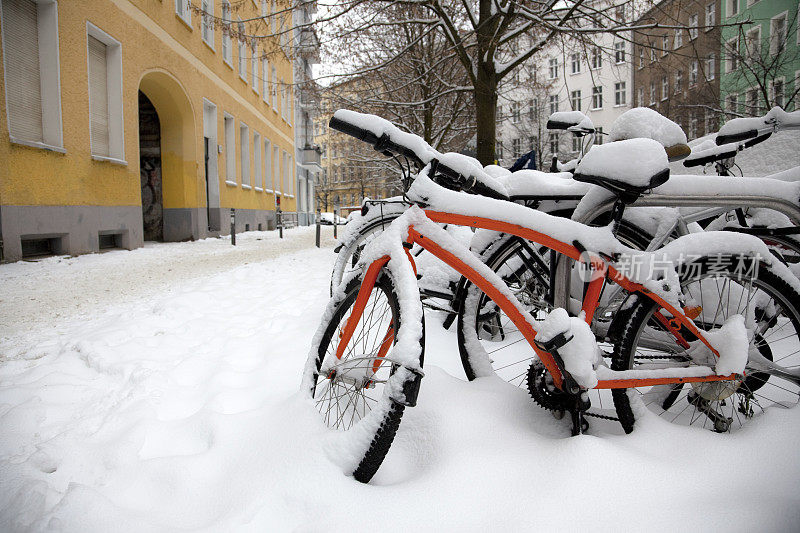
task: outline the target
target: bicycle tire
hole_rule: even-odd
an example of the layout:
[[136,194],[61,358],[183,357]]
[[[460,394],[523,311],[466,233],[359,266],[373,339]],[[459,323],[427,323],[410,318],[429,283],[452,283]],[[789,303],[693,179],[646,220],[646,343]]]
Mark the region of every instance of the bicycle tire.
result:
[[[691,262],[698,265],[695,275],[685,275],[680,279],[685,292],[695,298],[699,294],[702,308],[704,297],[710,297],[705,306],[716,308],[712,318],[704,310],[694,323],[701,329],[712,330],[727,316],[743,312],[747,315],[753,302],[750,361],[746,367],[747,376],[743,381],[685,385],[666,385],[636,389],[612,389],[612,396],[619,420],[626,434],[633,431],[637,420],[647,409],[672,422],[692,426],[702,425],[718,432],[729,431],[742,426],[759,413],[775,405],[789,405],[798,401],[800,392],[799,384],[767,373],[753,364],[754,351],[765,358],[787,369],[797,368],[800,363],[800,355],[793,353],[800,345],[800,296],[788,274],[782,274],[763,263],[758,264],[758,276],[751,283],[737,275],[732,261],[721,272],[717,263],[713,267],[707,257]],[[659,322],[652,318],[658,306],[650,299],[638,294],[631,296],[630,313],[621,330],[612,358],[611,368],[616,371],[640,368],[658,368],[661,360],[668,361],[667,365],[683,364],[690,367],[696,362],[676,346],[671,350],[664,347],[667,336]],[[716,297],[702,285],[703,281],[721,278],[729,281],[715,282]],[[780,330],[779,338],[772,337]],[[648,347],[658,345],[660,350]],[[746,294],[745,307],[741,308]]]
[[[329,304],[315,339],[306,367],[303,385],[329,429],[347,433],[355,433],[353,441],[361,443],[355,451],[351,450],[349,462],[345,469],[359,482],[368,483],[377,471],[389,450],[399,426],[406,406],[402,397],[408,383],[416,379],[414,373],[392,361],[392,353],[375,356],[387,339],[391,328],[395,343],[404,326],[401,317],[402,312],[391,274],[384,268],[378,279],[359,323],[341,359],[337,360],[335,354],[339,337],[358,295],[362,279],[362,275],[352,276],[343,290],[337,291]],[[424,320],[419,363],[422,367],[424,349]],[[370,444],[363,450],[365,441]],[[349,425],[345,419],[350,416]]]
[[331,273],[330,294],[333,295],[334,291],[348,274],[354,271],[360,257],[361,252],[370,238],[375,234],[383,230],[401,214],[388,214],[369,223],[365,227],[359,231],[358,235],[339,251]]

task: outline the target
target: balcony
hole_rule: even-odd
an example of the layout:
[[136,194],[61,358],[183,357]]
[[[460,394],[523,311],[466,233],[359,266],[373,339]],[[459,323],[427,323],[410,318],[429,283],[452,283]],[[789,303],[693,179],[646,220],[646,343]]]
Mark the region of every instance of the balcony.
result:
[[321,161],[321,150],[319,146],[305,145],[301,151],[300,166],[306,169],[314,172],[318,172],[322,170]]
[[319,53],[320,43],[317,35],[315,31],[312,27],[302,27],[298,33],[296,39],[296,45],[295,49],[297,53],[311,63],[319,63]]

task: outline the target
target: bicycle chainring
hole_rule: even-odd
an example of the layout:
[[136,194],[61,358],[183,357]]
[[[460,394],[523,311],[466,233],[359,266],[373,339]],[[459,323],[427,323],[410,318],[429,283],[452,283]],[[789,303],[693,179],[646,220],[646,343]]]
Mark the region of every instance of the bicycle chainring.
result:
[[565,412],[575,408],[575,397],[564,392],[555,387],[552,377],[544,365],[540,360],[536,359],[530,364],[527,374],[527,386],[529,394],[536,403],[547,410]]

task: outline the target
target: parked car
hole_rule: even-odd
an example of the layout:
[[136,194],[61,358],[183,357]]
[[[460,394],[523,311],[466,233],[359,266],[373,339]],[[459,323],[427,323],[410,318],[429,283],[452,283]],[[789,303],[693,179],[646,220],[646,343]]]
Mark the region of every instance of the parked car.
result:
[[[323,225],[334,225],[334,217],[335,217],[334,213],[328,212],[321,212],[320,215],[320,223]],[[336,222],[338,225],[342,225],[346,223],[347,219],[340,216],[336,216]]]

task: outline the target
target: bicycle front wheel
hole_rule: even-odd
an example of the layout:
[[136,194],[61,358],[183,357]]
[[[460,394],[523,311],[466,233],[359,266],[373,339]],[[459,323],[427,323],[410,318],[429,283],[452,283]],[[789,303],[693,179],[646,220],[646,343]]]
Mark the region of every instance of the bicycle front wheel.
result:
[[[337,292],[329,306],[316,337],[320,340],[312,349],[303,383],[328,428],[341,432],[344,441],[340,447],[347,450],[344,467],[357,481],[368,483],[382,463],[393,441],[407,403],[404,394],[420,374],[396,362],[393,346],[403,333],[402,311],[389,271],[383,270],[372,290],[364,310],[351,337],[344,348],[340,358],[336,356],[343,331],[351,315],[361,286],[362,276],[353,277],[343,292]],[[424,334],[420,341],[420,366],[423,364]]]
[[[790,407],[800,400],[800,381],[797,376],[800,365],[800,297],[792,280],[761,262],[754,276],[743,277],[733,262],[723,266],[707,258],[695,261],[692,275],[681,280],[683,293],[701,313],[694,321],[700,331],[711,331],[720,327],[728,317],[737,314],[744,316],[749,338],[749,356],[744,379],[724,382],[669,385],[613,390],[612,395],[620,422],[627,433],[632,431],[644,408],[673,423],[707,428],[719,432],[735,430],[771,407]],[[697,350],[682,348],[654,315],[660,310],[654,301],[636,294],[612,357],[612,370],[653,369],[672,367],[713,366],[712,358],[699,356]]]

